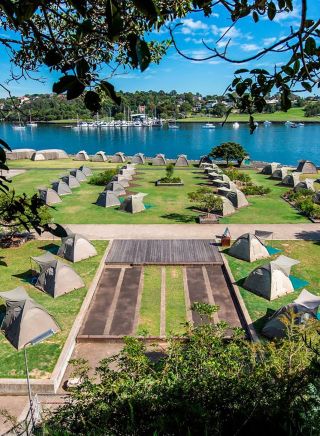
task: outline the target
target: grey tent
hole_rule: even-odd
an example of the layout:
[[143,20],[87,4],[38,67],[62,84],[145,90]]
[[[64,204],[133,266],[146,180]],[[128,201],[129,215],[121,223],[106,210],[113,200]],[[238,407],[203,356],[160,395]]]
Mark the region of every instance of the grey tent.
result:
[[221,174],[224,172],[215,164],[210,164],[210,166],[207,166],[207,165],[203,167],[205,173],[208,174],[213,173],[217,174]]
[[32,161],[42,161],[46,160],[44,155],[43,154],[39,152],[35,152],[35,154],[34,152],[31,158]]
[[135,173],[136,168],[135,165],[137,164],[132,163],[131,164],[127,164],[122,166],[121,169],[123,170],[132,171],[130,172]]
[[226,187],[219,187],[217,191],[217,194],[221,196],[225,197],[227,196],[227,192],[228,194],[231,190],[230,188]]
[[0,292],[0,297],[4,299],[6,304],[6,312],[1,325],[1,330],[3,330],[7,339],[16,349],[20,349],[27,345],[34,339],[49,331],[57,333],[60,329],[56,322],[46,310],[40,305],[30,298],[23,287],[19,287],[7,292]]
[[303,289],[300,294],[298,298],[294,300],[294,303],[299,304],[309,309],[310,310],[314,311],[316,315],[320,306],[320,296],[315,295],[311,293],[305,289]]
[[312,179],[305,179],[305,180],[298,183],[296,185],[294,188],[294,191],[297,192],[304,189],[308,190],[315,191],[314,184],[314,180]]
[[317,174],[317,169],[316,165],[312,162],[308,160],[300,160],[298,166],[296,170],[298,172],[309,174]]
[[130,169],[120,169],[119,171],[119,175],[124,177],[126,180],[131,181],[133,177],[133,176],[135,173],[135,171]]
[[246,197],[244,193],[238,189],[231,188],[231,190],[230,191],[226,193],[225,197],[230,200],[233,205],[236,209],[248,206],[249,204]]
[[38,152],[42,154],[45,158],[47,160],[65,159],[69,157],[68,156],[67,154],[64,150],[58,149],[47,149],[43,150],[39,150]]
[[223,216],[227,216],[232,214],[235,213],[235,209],[231,202],[226,198],[225,197],[221,197],[222,203],[221,209],[213,212],[217,212],[219,215]]
[[175,166],[180,167],[185,167],[189,166],[189,161],[188,163],[187,156],[182,154],[178,156],[176,162],[175,161]]
[[199,162],[199,167],[200,167],[204,164],[208,163],[211,164],[212,162],[212,161],[209,155],[203,155],[205,156],[201,156]]
[[120,210],[130,213],[137,213],[142,211],[145,210],[145,206],[143,202],[143,198],[148,194],[141,193],[131,195],[126,198],[120,206]]
[[52,188],[57,194],[61,196],[66,195],[72,194],[71,188],[65,182],[61,180],[56,181],[52,182]]
[[243,287],[248,290],[269,300],[273,300],[294,291],[293,285],[289,277],[288,270],[282,267],[281,263],[277,263],[275,260],[258,267],[251,272],[244,282]]
[[92,172],[91,168],[90,168],[86,166],[82,165],[83,166],[80,166],[79,170],[81,170],[83,174],[87,177],[92,176],[93,173]]
[[272,178],[282,180],[287,176],[288,170],[287,168],[283,167],[284,168],[279,168],[275,170],[272,174]]
[[134,155],[132,159],[132,163],[139,164],[144,164],[145,162],[145,157],[143,153],[138,153]]
[[214,180],[218,180],[226,182],[230,182],[230,178],[227,175],[223,174],[219,174],[216,176],[212,176],[212,173],[209,174],[211,174],[211,178]]
[[104,151],[99,151],[92,157],[92,161],[99,162],[103,162],[107,161],[107,157]]
[[129,187],[129,180],[126,179],[125,176],[118,174],[112,177],[112,181],[119,182],[124,188]]
[[221,176],[222,175],[217,172],[213,170],[212,171],[207,173],[208,174],[208,178],[214,180],[222,180]]
[[273,239],[273,236],[274,232],[263,230],[255,230],[254,234],[259,238],[262,242],[267,239]]
[[257,260],[269,257],[269,253],[266,247],[256,235],[249,233],[245,233],[238,238],[233,244],[230,248],[228,254],[232,256],[249,262],[253,262]]
[[122,152],[118,152],[116,153],[112,156],[111,161],[115,163],[121,163],[125,162],[126,159],[124,153]]
[[62,176],[61,179],[62,180],[68,185],[71,189],[79,187],[80,185],[79,181],[75,177],[70,174],[68,175]]
[[127,194],[126,193],[125,189],[121,183],[114,181],[112,181],[106,185],[105,191],[112,191],[115,195],[119,196],[123,196]]
[[24,148],[25,149],[14,149],[10,152],[6,152],[6,156],[8,160],[30,159],[31,159],[36,150]]
[[77,262],[90,257],[97,255],[95,247],[83,236],[79,234],[71,234],[61,239],[62,243],[58,251],[57,255],[66,259],[72,262]]
[[292,172],[294,173],[289,174],[283,178],[285,179],[282,180],[282,184],[288,186],[295,187],[300,181],[300,174],[296,172]]
[[84,150],[82,150],[78,152],[75,157],[75,160],[82,161],[88,161],[90,160],[88,155],[86,151]]
[[217,188],[225,187],[231,190],[231,189],[234,190],[236,189],[236,185],[231,181],[213,180],[212,183],[213,186]]
[[273,163],[268,164],[262,169],[261,173],[267,175],[272,175],[275,171],[275,170],[279,168],[279,163],[277,163],[273,162]]
[[84,173],[79,169],[74,169],[70,170],[70,175],[74,176],[79,182],[81,182],[86,181],[86,177]]
[[49,252],[46,253],[37,257],[31,257],[32,260],[37,263],[40,271],[39,272],[35,286],[48,294],[54,298],[56,298],[73,290],[86,286],[81,278],[69,265],[65,264],[59,260]]
[[98,198],[96,202],[97,205],[103,207],[107,208],[110,207],[118,206],[121,204],[120,201],[115,193],[111,191],[108,190],[101,193],[100,193]]
[[152,160],[152,165],[162,166],[167,164],[167,162],[164,154],[157,154]]
[[50,188],[39,188],[38,190],[40,199],[47,205],[60,203],[62,201],[56,191]]

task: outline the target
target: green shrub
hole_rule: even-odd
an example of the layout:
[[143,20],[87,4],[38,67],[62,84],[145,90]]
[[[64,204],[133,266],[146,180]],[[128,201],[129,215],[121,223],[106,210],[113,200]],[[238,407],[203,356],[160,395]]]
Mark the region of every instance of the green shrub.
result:
[[224,173],[229,177],[231,181],[238,181],[243,183],[248,184],[251,182],[251,178],[249,174],[245,173],[240,171],[234,167],[230,167],[230,168],[225,170]]
[[169,163],[166,167],[166,176],[160,179],[160,182],[165,183],[181,183],[181,178],[179,177],[173,177],[175,167],[174,167],[173,163]]
[[249,184],[249,185],[243,187],[242,190],[245,195],[263,195],[267,194],[271,192],[271,189],[268,187],[264,187],[260,185]]
[[90,184],[99,186],[103,186],[108,184],[117,173],[117,169],[109,169],[97,174],[95,174],[90,178],[89,183]]

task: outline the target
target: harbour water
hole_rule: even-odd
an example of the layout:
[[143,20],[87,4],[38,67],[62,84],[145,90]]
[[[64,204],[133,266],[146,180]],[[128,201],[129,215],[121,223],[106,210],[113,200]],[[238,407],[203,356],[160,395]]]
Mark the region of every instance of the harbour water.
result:
[[102,149],[109,155],[121,150],[128,155],[132,155],[138,152],[142,152],[147,156],[153,156],[158,153],[163,153],[169,158],[174,158],[179,154],[187,154],[189,159],[198,159],[201,155],[206,154],[215,146],[223,142],[232,141],[240,143],[247,150],[252,160],[273,161],[295,166],[299,159],[310,159],[320,166],[320,124],[307,124],[303,127],[291,128],[282,124],[260,125],[251,136],[247,124],[241,124],[237,130],[230,124],[223,126],[217,125],[215,129],[204,129],[202,123],[181,123],[179,129],[170,129],[164,127],[95,128],[90,128],[78,130],[59,125],[39,125],[35,128],[27,127],[23,130],[14,130],[10,124],[1,123],[0,128],[0,138],[4,139],[12,148],[32,148],[37,150],[51,148],[62,148],[68,153],[74,153],[84,149],[91,155]]

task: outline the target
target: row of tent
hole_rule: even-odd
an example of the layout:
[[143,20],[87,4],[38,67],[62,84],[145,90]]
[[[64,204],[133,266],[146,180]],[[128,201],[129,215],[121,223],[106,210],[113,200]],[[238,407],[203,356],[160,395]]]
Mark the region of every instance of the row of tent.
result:
[[[302,160],[300,161],[299,161],[298,165],[294,172],[298,173],[311,174],[317,174],[317,169],[316,165],[312,162],[308,160]],[[281,169],[287,172],[287,168],[283,167],[281,167],[279,163],[274,162],[264,166],[261,172],[267,175],[271,175],[276,178],[278,177],[276,177],[278,173],[275,173],[276,171]]]
[[274,162],[266,165],[261,171],[262,174],[269,175],[272,179],[280,180],[283,185],[292,187],[296,191],[303,189],[309,189],[314,191],[314,180],[310,179],[300,180],[301,174],[317,174],[317,168],[315,164],[310,161],[304,160],[300,161],[298,167],[293,172],[289,173],[287,167],[281,167],[280,164]]
[[221,169],[214,163],[210,163],[203,156],[200,161],[200,168],[202,168],[207,175],[212,185],[217,188],[217,194],[221,196],[222,202],[222,209],[218,211],[220,215],[227,216],[235,213],[236,209],[242,208],[248,206],[249,204],[245,195],[242,191],[238,189],[235,183],[231,181],[229,177],[223,173]]
[[[94,162],[105,162],[109,160],[114,163],[125,163],[128,159],[123,152],[118,152],[109,158],[104,151],[98,151],[91,159]],[[151,161],[152,165],[159,166],[165,166],[168,162],[164,154],[158,153]],[[175,166],[181,167],[185,167],[189,166],[189,162],[186,155],[182,154],[177,156],[177,158],[175,162]],[[132,157],[131,162],[133,164],[146,164],[146,158],[143,153],[137,153]],[[90,157],[85,150],[80,150],[75,156],[75,160],[82,161],[90,161]]]
[[68,195],[72,194],[72,189],[79,187],[81,182],[86,181],[87,177],[91,176],[92,172],[90,168],[82,166],[78,169],[73,169],[69,171],[69,174],[62,176],[59,180],[53,181],[50,188],[42,187],[43,188],[38,188],[39,196],[45,204],[49,205],[56,204],[61,202],[61,196]]
[[133,194],[128,196],[122,201],[120,201],[120,197],[126,196],[126,189],[130,184],[135,174],[135,164],[125,164],[106,186],[103,192],[100,193],[96,202],[97,205],[105,208],[119,206],[120,210],[130,213],[138,213],[145,210],[143,199],[148,194],[142,193]]

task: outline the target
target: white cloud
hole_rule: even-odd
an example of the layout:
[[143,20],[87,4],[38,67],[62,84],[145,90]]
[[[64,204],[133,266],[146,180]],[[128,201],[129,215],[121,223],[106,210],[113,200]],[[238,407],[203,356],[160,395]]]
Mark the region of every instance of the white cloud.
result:
[[252,44],[241,44],[241,46],[242,50],[247,52],[254,51],[255,51],[259,50],[259,46],[255,44],[251,43]]
[[221,64],[222,62],[222,60],[212,60],[207,63],[213,65]]
[[269,38],[264,38],[263,41],[263,45],[266,46],[272,45],[277,39],[276,37],[267,37]]
[[200,20],[194,20],[191,18],[189,19],[185,19],[182,21],[183,25],[193,30],[206,30],[208,29],[208,25]]

